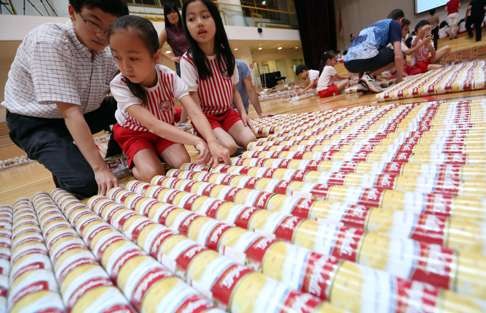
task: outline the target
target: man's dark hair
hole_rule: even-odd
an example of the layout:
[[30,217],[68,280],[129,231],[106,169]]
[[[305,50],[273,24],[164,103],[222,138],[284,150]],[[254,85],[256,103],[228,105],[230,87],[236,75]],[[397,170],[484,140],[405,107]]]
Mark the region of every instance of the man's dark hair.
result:
[[111,14],[118,17],[130,14],[129,13],[128,7],[125,0],[69,0],[69,4],[73,7],[76,12],[80,12],[83,7],[92,8],[98,8],[104,12]]
[[296,68],[296,72],[295,70],[296,75],[299,75],[306,70],[308,70],[307,66],[306,66],[302,64],[298,65]]
[[431,16],[435,15],[436,11],[436,9],[431,9],[430,8],[429,13]]
[[389,13],[388,18],[394,20],[398,20],[405,17],[403,10],[399,9],[394,9]]

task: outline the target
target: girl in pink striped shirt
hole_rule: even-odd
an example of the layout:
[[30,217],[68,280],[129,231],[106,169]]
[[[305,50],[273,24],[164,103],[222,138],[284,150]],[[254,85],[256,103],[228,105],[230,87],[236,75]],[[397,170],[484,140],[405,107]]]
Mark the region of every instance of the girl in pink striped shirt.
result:
[[[133,16],[124,16],[115,21],[110,36],[110,45],[113,56],[121,73],[116,76],[110,84],[111,92],[117,102],[118,107],[115,114],[118,123],[113,128],[114,137],[121,147],[128,160],[129,166],[133,168],[133,175],[140,180],[149,181],[153,176],[163,174],[164,170],[158,158],[164,159],[172,167],[180,167],[183,163],[190,162],[190,158],[183,144],[193,144],[199,152],[199,161],[217,163],[220,159],[229,164],[229,153],[227,149],[220,145],[215,137],[207,120],[197,104],[192,99],[189,95],[185,84],[172,70],[157,64],[160,54],[158,35],[151,22],[141,17]],[[175,98],[180,101],[191,118],[196,128],[206,141],[198,137],[183,131],[174,126],[175,118]]]
[[[248,118],[240,96],[235,86],[238,81],[238,75],[235,65],[235,59],[229,44],[220,15],[214,3],[209,0],[189,0],[184,3],[182,14],[182,19],[190,45],[190,50],[181,58],[181,77],[188,86],[191,97],[197,102],[208,119],[218,140],[233,153],[240,146],[246,148],[248,143],[256,139],[250,127]],[[234,103],[238,111],[233,110]]]

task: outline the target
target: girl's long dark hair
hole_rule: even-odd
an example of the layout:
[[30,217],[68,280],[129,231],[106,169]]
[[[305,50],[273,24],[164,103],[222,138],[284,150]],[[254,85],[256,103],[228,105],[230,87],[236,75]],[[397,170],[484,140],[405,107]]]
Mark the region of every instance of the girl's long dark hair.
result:
[[[164,9],[164,16],[165,28],[175,27],[182,28],[182,19],[179,10],[179,6],[172,2],[168,1],[164,3],[163,11]],[[173,12],[176,12],[179,18],[178,21],[177,25],[174,25],[169,22],[168,15]]]
[[232,53],[222,20],[217,7],[211,0],[189,0],[184,3],[182,11],[182,20],[188,41],[190,45],[189,51],[197,68],[198,74],[201,79],[206,79],[212,76],[212,73],[208,63],[208,59],[197,43],[190,34],[187,28],[186,15],[187,17],[187,8],[190,3],[197,1],[201,1],[208,9],[215,23],[216,29],[214,44],[214,49],[216,54],[216,58],[222,74],[227,74],[230,78],[233,74],[235,69],[235,58]]
[[333,58],[336,57],[336,53],[332,50],[328,50],[324,52],[323,53],[321,56],[320,68],[319,72],[322,73],[323,70],[326,65],[327,61],[328,60]]
[[[149,51],[151,55],[155,54],[159,49],[160,45],[157,32],[154,27],[152,23],[148,20],[142,17],[133,15],[127,15],[116,19],[111,28],[110,32],[110,36],[118,30],[123,29],[127,29],[129,28],[135,30],[144,43],[146,47]],[[128,79],[124,76],[123,80],[127,85],[129,89],[133,94],[135,96],[140,99],[145,103],[147,102],[147,94],[145,88],[139,84],[133,83]]]

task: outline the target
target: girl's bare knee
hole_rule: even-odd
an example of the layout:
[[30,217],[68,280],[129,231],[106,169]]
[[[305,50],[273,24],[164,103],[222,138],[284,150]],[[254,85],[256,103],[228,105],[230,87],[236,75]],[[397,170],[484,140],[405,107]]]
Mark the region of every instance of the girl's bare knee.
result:
[[150,182],[153,177],[159,175],[163,175],[164,171],[162,167],[157,168],[152,166],[145,166],[140,168],[134,167],[133,172],[134,176],[138,179],[143,181]]
[[181,155],[175,158],[173,158],[169,163],[168,161],[170,167],[176,168],[180,168],[183,164],[192,162],[191,161],[190,157],[186,152],[185,154],[181,154]]

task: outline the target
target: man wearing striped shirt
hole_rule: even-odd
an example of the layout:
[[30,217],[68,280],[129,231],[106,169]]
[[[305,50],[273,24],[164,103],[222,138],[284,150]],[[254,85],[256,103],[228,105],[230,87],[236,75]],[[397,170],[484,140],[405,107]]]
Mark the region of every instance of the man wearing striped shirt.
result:
[[128,15],[128,9],[124,0],[70,0],[68,8],[70,22],[65,24],[44,24],[32,30],[24,39],[11,66],[5,88],[5,101],[1,104],[7,108],[7,122],[12,140],[27,153],[28,157],[41,163],[52,173],[57,186],[66,190],[81,198],[90,196],[98,192],[104,193],[112,187],[117,185],[117,181],[101,156],[91,134],[108,127],[115,122],[114,115],[116,104],[113,98],[108,97],[110,80],[115,76],[117,70],[108,47],[108,33],[112,22],[119,16]]

